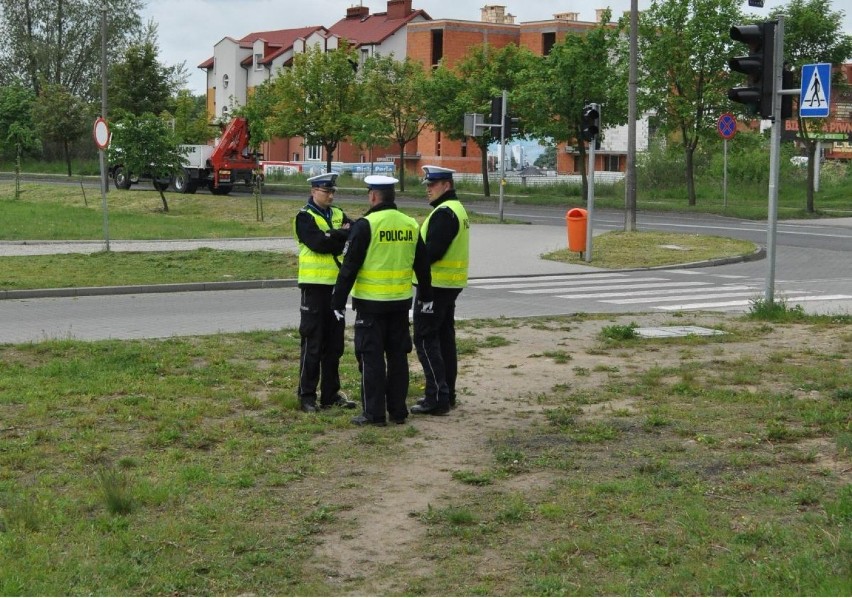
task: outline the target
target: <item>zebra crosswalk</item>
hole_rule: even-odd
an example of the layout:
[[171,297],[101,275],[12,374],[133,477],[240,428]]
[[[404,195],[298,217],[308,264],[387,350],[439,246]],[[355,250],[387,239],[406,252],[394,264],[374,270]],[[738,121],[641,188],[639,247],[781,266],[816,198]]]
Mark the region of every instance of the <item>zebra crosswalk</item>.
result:
[[[550,275],[523,277],[472,279],[469,284],[473,288],[530,297],[546,297],[550,300],[581,301],[599,303],[604,312],[614,308],[631,308],[643,311],[679,311],[702,310],[744,312],[765,294],[763,281],[744,276],[709,276],[696,270],[678,270],[674,269],[643,274],[634,272],[605,272],[577,275]],[[792,289],[786,292],[776,291],[776,297],[783,300],[789,305],[819,301],[824,302],[852,300],[852,295],[824,294]]]

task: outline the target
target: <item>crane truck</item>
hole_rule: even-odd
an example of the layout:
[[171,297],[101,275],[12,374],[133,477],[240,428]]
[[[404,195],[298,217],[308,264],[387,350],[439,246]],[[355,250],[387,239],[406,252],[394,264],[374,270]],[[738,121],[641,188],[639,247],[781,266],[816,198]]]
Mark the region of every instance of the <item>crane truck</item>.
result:
[[[170,184],[177,193],[195,193],[199,187],[206,187],[215,195],[227,195],[238,181],[250,186],[260,166],[261,155],[251,151],[249,144],[249,132],[247,119],[243,117],[235,117],[225,127],[215,145],[179,145],[185,158],[183,168],[170,179],[154,178],[153,183],[156,189],[166,189]],[[128,189],[141,178],[152,178],[144,174],[133,177],[121,163],[110,165],[110,174],[117,189]]]

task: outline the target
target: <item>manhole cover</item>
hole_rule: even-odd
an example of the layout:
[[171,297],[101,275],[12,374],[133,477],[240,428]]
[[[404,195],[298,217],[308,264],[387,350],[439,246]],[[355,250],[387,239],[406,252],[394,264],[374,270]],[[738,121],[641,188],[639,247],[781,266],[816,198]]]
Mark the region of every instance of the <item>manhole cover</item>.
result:
[[637,336],[645,338],[658,338],[683,337],[691,335],[704,336],[709,336],[725,334],[724,331],[697,326],[671,326],[667,327],[660,327],[638,328],[635,331]]

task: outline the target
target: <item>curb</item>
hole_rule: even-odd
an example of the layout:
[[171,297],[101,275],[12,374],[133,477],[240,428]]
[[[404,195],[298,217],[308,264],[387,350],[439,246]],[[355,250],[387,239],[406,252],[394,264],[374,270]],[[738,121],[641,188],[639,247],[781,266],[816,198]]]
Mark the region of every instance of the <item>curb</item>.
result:
[[296,279],[214,282],[186,283],[143,285],[110,286],[100,287],[79,287],[0,291],[0,300],[11,299],[75,297],[153,293],[167,293],[255,289],[296,287],[297,283]]

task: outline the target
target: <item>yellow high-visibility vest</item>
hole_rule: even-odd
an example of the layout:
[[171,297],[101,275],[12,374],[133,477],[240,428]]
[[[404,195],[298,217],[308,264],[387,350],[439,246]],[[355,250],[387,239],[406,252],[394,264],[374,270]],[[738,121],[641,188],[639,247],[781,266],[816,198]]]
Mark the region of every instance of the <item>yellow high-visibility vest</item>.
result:
[[[314,252],[301,241],[296,234],[299,245],[299,259],[298,284],[314,284],[335,285],[339,269],[333,255]],[[318,212],[306,206],[300,211],[309,213],[315,220],[320,230],[325,231],[339,228],[343,225],[344,212],[337,207],[331,206],[331,227],[326,219]],[[293,224],[293,230],[295,235],[296,227],[294,217]]]
[[437,209],[447,207],[453,211],[457,217],[459,224],[459,231],[443,256],[431,265],[432,287],[449,288],[462,288],[467,287],[469,266],[469,244],[470,222],[465,209],[458,199],[448,199],[430,213],[421,226],[420,234],[425,244],[430,219]]
[[409,299],[413,296],[412,287],[413,264],[418,236],[418,224],[414,219],[395,209],[387,209],[365,215],[371,226],[371,239],[364,262],[357,275],[352,291],[352,296],[359,299],[375,301],[392,301]]

